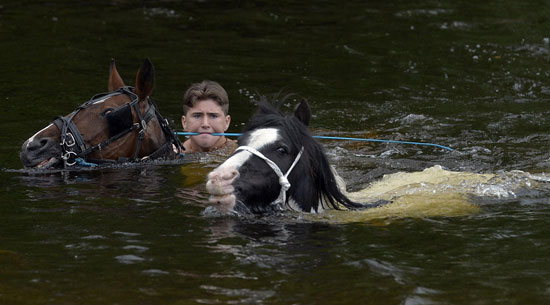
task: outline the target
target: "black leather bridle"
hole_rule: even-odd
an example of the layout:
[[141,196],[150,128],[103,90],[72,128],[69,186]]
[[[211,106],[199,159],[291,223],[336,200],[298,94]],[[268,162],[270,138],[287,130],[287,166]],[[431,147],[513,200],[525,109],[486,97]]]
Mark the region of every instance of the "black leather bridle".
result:
[[[54,119],[53,123],[60,131],[61,158],[63,159],[65,169],[77,165],[80,159],[92,164],[103,163],[137,161],[147,127],[150,120],[156,117],[167,140],[165,143],[154,152],[143,159],[154,159],[168,156],[173,159],[179,157],[180,154],[175,152],[173,146],[179,151],[183,151],[184,149],[180,141],[169,126],[168,121],[162,117],[151,100],[147,97],[148,109],[143,115],[139,108],[139,98],[134,92],[134,87],[126,86],[112,92],[98,94],[94,96],[88,101],[78,107],[69,115],[65,117],[60,116]],[[123,94],[127,95],[132,101],[108,113],[103,114],[107,119],[110,126],[110,138],[98,144],[91,147],[87,146],[81,134],[73,120],[77,113],[99,101]],[[138,135],[138,140],[133,158],[129,159],[125,158],[117,160],[111,160],[107,159],[103,160],[92,159],[88,156],[96,151],[102,150],[110,144],[133,131],[137,131]],[[138,118],[138,122],[133,123],[131,108],[134,108]],[[113,128],[112,124],[117,125]]]

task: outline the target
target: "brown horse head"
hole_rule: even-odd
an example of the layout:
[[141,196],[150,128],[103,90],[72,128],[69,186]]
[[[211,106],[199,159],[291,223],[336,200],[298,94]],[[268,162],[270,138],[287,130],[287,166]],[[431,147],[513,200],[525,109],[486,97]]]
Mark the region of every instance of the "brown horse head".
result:
[[116,68],[114,60],[111,61],[110,74],[108,84],[109,93],[98,94],[66,116],[57,118],[50,124],[25,141],[22,146],[20,157],[23,164],[26,168],[60,168],[75,165],[77,161],[91,163],[139,160],[149,157],[175,157],[172,146],[180,147],[180,143],[149,99],[154,85],[154,67],[147,58],[137,72],[135,87],[126,87]]

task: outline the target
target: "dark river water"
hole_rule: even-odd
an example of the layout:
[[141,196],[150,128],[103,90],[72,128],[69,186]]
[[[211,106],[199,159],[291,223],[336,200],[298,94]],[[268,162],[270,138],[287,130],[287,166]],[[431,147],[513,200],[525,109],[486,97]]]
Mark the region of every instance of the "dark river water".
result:
[[[550,304],[550,297],[550,59],[550,1],[540,1],[246,1],[21,1],[0,1],[0,190],[0,304],[525,304]],[[361,190],[389,174],[418,172],[437,166],[456,172],[496,175],[509,180],[482,184],[460,181],[446,187],[450,192],[464,186],[476,208],[460,214],[382,216],[363,220],[312,218],[297,214],[250,218],[208,216],[205,177],[221,160],[203,155],[188,159],[185,163],[64,172],[41,173],[24,171],[18,157],[21,144],[56,116],[67,113],[97,93],[106,91],[109,59],[115,58],[123,78],[132,86],[138,66],[148,56],[156,67],[156,86],[153,96],[162,114],[179,130],[183,92],[193,82],[210,79],[220,82],[230,94],[231,132],[239,132],[255,109],[251,100],[261,94],[293,94],[285,108],[292,109],[295,100],[308,99],[313,112],[312,125],[313,134],[430,142],[453,147],[453,152],[422,146],[322,140],[330,159],[347,182],[349,191]]]

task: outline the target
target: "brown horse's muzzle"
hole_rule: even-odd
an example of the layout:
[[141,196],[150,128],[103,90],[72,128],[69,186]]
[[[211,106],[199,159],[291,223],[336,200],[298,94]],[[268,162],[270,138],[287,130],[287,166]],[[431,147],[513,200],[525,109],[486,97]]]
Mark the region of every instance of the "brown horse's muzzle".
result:
[[37,137],[35,136],[30,138],[23,143],[20,155],[20,158],[24,167],[29,168],[47,168],[54,167],[60,163],[61,149],[58,139],[50,137]]

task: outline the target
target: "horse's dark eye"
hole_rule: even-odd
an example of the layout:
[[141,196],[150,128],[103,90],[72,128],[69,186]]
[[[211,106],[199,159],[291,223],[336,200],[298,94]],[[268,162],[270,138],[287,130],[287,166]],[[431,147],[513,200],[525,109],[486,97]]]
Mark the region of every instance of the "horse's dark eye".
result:
[[102,114],[100,115],[104,116],[108,113],[114,110],[114,108],[108,108],[106,109],[100,113]]
[[281,154],[287,154],[288,152],[286,148],[284,147],[279,147],[278,149],[277,147],[277,152]]

